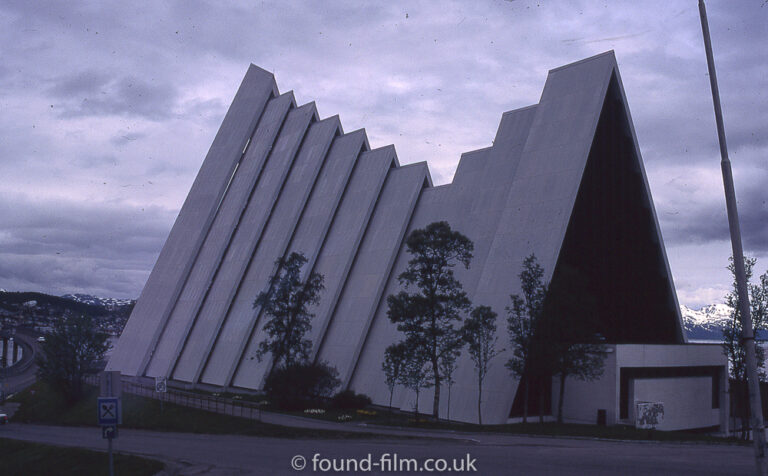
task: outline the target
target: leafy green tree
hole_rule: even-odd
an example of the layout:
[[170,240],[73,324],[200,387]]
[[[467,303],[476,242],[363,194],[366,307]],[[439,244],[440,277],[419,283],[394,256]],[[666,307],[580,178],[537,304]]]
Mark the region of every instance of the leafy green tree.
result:
[[497,329],[496,324],[497,314],[488,306],[478,306],[473,309],[470,316],[464,323],[462,330],[463,337],[468,346],[470,356],[475,365],[478,377],[478,399],[477,403],[478,421],[482,426],[482,415],[481,411],[483,383],[490,367],[491,360],[501,352],[496,349],[497,339],[496,333]]
[[562,267],[560,276],[550,284],[542,313],[541,344],[536,346],[536,354],[534,358],[540,366],[548,368],[551,373],[558,376],[560,385],[559,392],[557,422],[563,423],[563,407],[567,377],[572,377],[584,381],[592,381],[603,375],[606,352],[604,339],[599,332],[599,324],[596,320],[596,301],[591,293],[587,278],[575,270],[567,266]]
[[382,363],[382,370],[384,371],[386,384],[390,393],[389,404],[389,410],[392,411],[392,401],[395,388],[401,382],[403,373],[405,372],[406,360],[408,357],[408,351],[403,341],[389,346],[385,351],[385,357]]
[[[523,423],[527,422],[528,412],[529,383],[531,374],[543,374],[547,376],[547,372],[536,371],[545,366],[545,362],[539,361],[535,362],[533,357],[537,330],[540,326],[544,304],[547,293],[547,285],[543,282],[544,270],[537,262],[536,255],[532,254],[525,258],[522,271],[519,275],[521,286],[522,296],[515,294],[511,295],[511,306],[506,307],[507,315],[507,326],[512,352],[512,356],[505,365],[518,380],[523,387]],[[542,406],[539,405],[541,419]]]
[[286,258],[282,258],[276,261],[277,272],[270,277],[268,289],[260,293],[254,303],[254,308],[260,308],[269,319],[263,328],[268,337],[259,344],[256,355],[260,361],[266,353],[271,353],[274,367],[284,366],[288,367],[306,362],[309,358],[312,342],[304,337],[311,328],[311,319],[315,316],[309,310],[310,306],[318,303],[320,294],[323,289],[323,276],[312,271],[306,280],[301,281],[301,268],[307,261],[303,254],[294,252]]
[[[454,278],[453,268],[458,262],[468,268],[472,256],[473,244],[467,237],[452,229],[446,221],[430,223],[426,228],[413,230],[406,239],[406,246],[411,258],[405,271],[398,276],[399,282],[407,289],[388,297],[388,317],[405,336],[405,341],[414,353],[424,356],[431,372],[431,380],[435,387],[433,406],[433,416],[438,419],[439,413],[440,391],[443,377],[440,367],[441,360],[462,345],[456,324],[460,324],[463,315],[472,305],[462,289],[461,283]],[[415,293],[406,290],[416,287]]]
[[45,342],[40,343],[40,352],[36,355],[37,374],[40,379],[61,392],[71,402],[75,402],[83,396],[83,380],[86,375],[99,372],[96,363],[102,360],[110,345],[107,340],[107,334],[100,331],[93,317],[86,315],[67,315],[54,321],[52,331],[46,335]]
[[[730,361],[730,376],[735,382],[734,388],[735,394],[734,398],[739,401],[740,417],[742,421],[742,438],[748,438],[747,432],[749,416],[749,401],[746,371],[746,351],[742,337],[742,326],[740,304],[735,277],[735,270],[732,256],[728,268],[734,277],[731,292],[726,295],[726,303],[731,309],[731,325],[723,330],[724,339],[723,344],[723,351]],[[768,271],[765,272],[756,284],[748,283],[748,289],[750,304],[750,313],[752,318],[756,344],[765,340],[761,338],[761,331],[765,331],[768,327]],[[762,345],[755,345],[755,350],[759,374],[761,379],[765,379],[764,365],[765,353]],[[756,258],[745,257],[744,261],[746,277],[748,282],[752,279]]]
[[604,369],[604,361],[606,353],[604,345],[599,343],[560,342],[555,345],[556,350],[555,354],[554,367],[555,372],[559,377],[560,382],[557,419],[557,423],[563,423],[563,407],[567,377],[574,377],[583,381],[592,381],[602,376]]

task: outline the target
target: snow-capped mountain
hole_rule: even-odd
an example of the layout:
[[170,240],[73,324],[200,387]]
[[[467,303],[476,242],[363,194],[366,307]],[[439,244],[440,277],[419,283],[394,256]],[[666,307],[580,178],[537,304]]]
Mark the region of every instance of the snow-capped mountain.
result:
[[125,306],[130,304],[134,301],[127,299],[103,298],[85,294],[66,294],[61,296],[63,298],[86,304],[95,305],[110,309],[121,306]]
[[684,326],[690,339],[722,340],[722,330],[731,324],[731,313],[732,309],[728,306],[724,304],[711,304],[698,309],[692,309],[684,305],[680,305]]

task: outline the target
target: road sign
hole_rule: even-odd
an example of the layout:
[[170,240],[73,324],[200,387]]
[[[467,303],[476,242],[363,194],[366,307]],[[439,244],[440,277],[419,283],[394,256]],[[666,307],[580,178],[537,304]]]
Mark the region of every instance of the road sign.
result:
[[117,425],[104,425],[106,426],[102,426],[102,438],[105,439],[113,439],[118,437],[118,429]]
[[121,423],[120,406],[120,399],[116,397],[98,397],[98,423],[101,425],[116,425]]
[[155,391],[161,393],[166,393],[167,391],[167,378],[165,377],[156,377],[155,382]]

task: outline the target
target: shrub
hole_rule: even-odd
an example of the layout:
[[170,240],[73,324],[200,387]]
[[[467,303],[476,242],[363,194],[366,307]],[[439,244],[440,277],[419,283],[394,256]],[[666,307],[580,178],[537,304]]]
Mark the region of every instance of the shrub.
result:
[[351,390],[345,390],[338,393],[333,397],[332,402],[333,408],[344,410],[350,410],[363,409],[372,403],[371,398],[364,394],[357,394]]
[[317,363],[299,363],[275,368],[265,382],[265,390],[269,399],[279,408],[285,410],[301,410],[305,408],[315,408],[325,406],[325,402],[333,393],[340,383],[336,369],[323,362]]

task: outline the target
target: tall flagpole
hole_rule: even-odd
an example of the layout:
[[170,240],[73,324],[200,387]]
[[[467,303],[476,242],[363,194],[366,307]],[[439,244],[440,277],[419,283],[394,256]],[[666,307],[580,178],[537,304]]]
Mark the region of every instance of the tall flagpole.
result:
[[742,323],[742,341],[745,348],[747,374],[751,415],[750,421],[754,440],[757,474],[761,476],[768,474],[768,465],[766,461],[766,442],[758,376],[754,334],[750,308],[743,254],[742,243],[731,165],[728,155],[717,81],[705,5],[703,0],[699,0],[699,8],[706,53],[721,155],[721,169],[723,178],[733,255],[733,262],[736,278],[739,307]]

